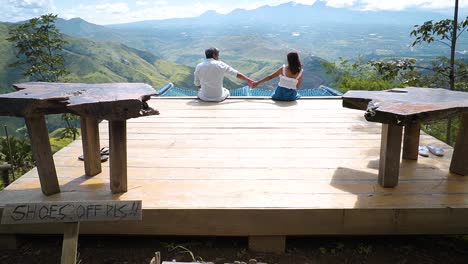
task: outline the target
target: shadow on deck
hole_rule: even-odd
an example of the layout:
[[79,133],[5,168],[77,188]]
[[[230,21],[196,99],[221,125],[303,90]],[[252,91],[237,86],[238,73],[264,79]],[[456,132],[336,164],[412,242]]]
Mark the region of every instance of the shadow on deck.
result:
[[[468,233],[468,178],[448,173],[452,148],[426,134],[421,134],[421,143],[442,146],[446,153],[445,157],[421,158],[417,161],[405,161],[401,164],[399,185],[395,188],[381,188],[377,182],[381,124],[365,122],[362,112],[341,108],[341,100],[323,99],[303,99],[293,103],[275,103],[269,100],[255,99],[230,99],[220,104],[199,102],[193,99],[157,99],[151,101],[151,106],[160,111],[161,115],[128,120],[128,193],[112,195],[109,188],[109,166],[104,162],[102,173],[94,177],[85,177],[82,163],[76,159],[81,153],[81,141],[76,141],[55,154],[54,158],[62,192],[48,197],[42,195],[36,169],[30,171],[0,193],[0,208],[7,203],[53,201],[109,200],[143,200],[143,222],[118,222],[82,223],[81,233],[91,234],[194,235],[277,237],[301,235],[395,234],[441,234]],[[16,226],[0,225],[0,233],[61,233],[64,225],[30,225]],[[103,122],[100,126],[101,145],[106,144],[108,137],[107,124]]]

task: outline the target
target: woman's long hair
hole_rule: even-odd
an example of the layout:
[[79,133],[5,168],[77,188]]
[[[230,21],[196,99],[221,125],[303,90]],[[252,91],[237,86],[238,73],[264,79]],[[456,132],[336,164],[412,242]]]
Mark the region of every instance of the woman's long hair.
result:
[[299,56],[297,52],[290,52],[287,54],[287,58],[289,69],[293,75],[297,74],[301,71],[302,67],[302,65],[300,61]]

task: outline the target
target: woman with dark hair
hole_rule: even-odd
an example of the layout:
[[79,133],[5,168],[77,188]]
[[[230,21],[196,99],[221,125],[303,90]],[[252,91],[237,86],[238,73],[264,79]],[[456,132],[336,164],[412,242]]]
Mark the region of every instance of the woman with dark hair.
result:
[[268,81],[279,76],[280,79],[277,87],[272,97],[273,100],[282,101],[294,101],[300,98],[300,97],[297,93],[296,89],[300,87],[303,79],[302,75],[303,71],[299,56],[297,52],[289,52],[287,55],[288,66],[284,65],[280,68],[271,74],[258,81],[253,82],[252,88],[258,87],[257,86],[262,83]]

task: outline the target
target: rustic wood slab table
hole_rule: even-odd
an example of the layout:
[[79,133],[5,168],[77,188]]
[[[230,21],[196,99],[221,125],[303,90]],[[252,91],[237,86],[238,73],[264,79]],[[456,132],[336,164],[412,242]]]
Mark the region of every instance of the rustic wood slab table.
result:
[[384,187],[395,187],[398,183],[402,135],[404,126],[403,159],[417,160],[421,122],[437,120],[456,115],[460,116],[461,123],[451,162],[450,171],[463,176],[468,175],[468,93],[441,89],[409,87],[410,88],[398,88],[386,91],[349,91],[343,95],[343,106],[348,108],[366,110],[365,117],[367,121],[383,123],[382,129],[379,170],[379,183]]
[[150,85],[139,83],[119,83],[97,84],[32,82],[13,85],[18,91],[0,95],[0,115],[24,117],[31,140],[33,155],[36,163],[42,191],[46,195],[51,195],[60,192],[58,180],[49,140],[45,116],[49,114],[70,113],[80,115],[85,174],[89,176],[94,176],[102,172],[101,164],[98,123],[104,119],[109,121],[110,186],[112,193],[127,192],[127,153],[126,120],[143,116],[159,114],[157,110],[149,108],[146,102],[156,92]]

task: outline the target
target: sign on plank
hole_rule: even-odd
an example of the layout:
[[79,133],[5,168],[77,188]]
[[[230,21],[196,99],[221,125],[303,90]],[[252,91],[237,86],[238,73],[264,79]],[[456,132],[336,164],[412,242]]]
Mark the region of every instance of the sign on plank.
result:
[[23,203],[7,204],[3,211],[1,224],[20,224],[37,223],[60,222],[73,222],[96,221],[111,221],[134,220],[142,220],[142,203],[140,199],[133,201],[97,201],[75,202],[54,202],[32,203]]

